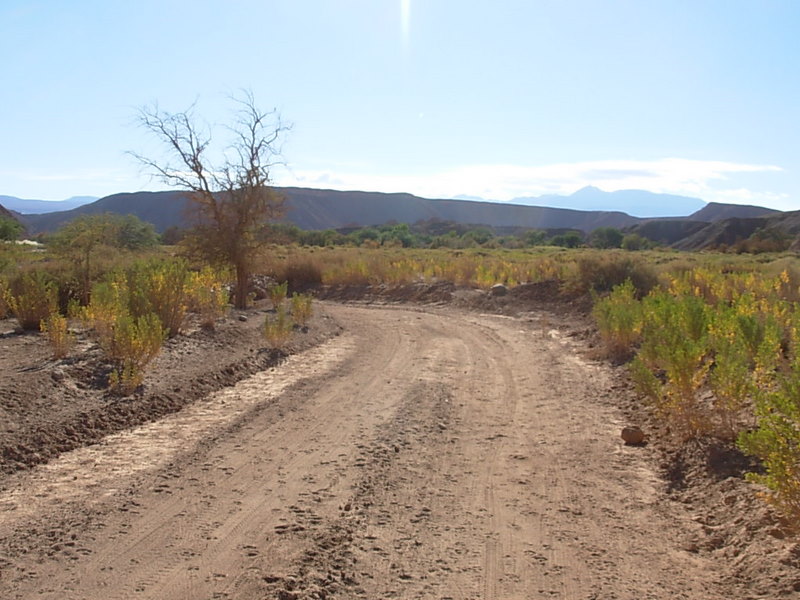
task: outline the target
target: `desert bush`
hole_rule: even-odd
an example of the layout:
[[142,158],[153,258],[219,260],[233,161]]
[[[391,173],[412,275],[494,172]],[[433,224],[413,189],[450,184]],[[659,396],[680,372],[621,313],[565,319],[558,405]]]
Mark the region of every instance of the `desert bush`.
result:
[[634,258],[628,255],[622,255],[616,252],[598,252],[578,258],[575,271],[569,276],[564,283],[565,290],[570,293],[585,293],[590,291],[601,292],[609,291],[628,280],[632,283],[638,297],[643,296],[658,285],[658,276],[654,268],[643,261]]
[[648,296],[643,302],[643,320],[642,343],[637,357],[638,361],[634,372],[640,388],[656,385],[652,379],[645,385],[643,381],[647,381],[640,369],[642,365],[654,373],[663,373],[664,383],[657,393],[649,395],[655,404],[656,411],[669,423],[675,432],[687,438],[693,438],[709,432],[712,427],[711,414],[700,404],[697,393],[704,383],[711,364],[708,339],[708,308],[700,299],[692,296],[678,298],[662,292]]
[[277,307],[275,315],[267,315],[263,329],[265,338],[271,347],[277,349],[283,348],[290,338],[293,330],[293,322],[282,305]]
[[41,270],[34,270],[22,274],[10,282],[9,291],[7,298],[9,307],[21,327],[26,330],[39,330],[41,321],[56,311],[58,290],[54,281],[47,273]]
[[141,316],[151,313],[156,314],[166,329],[169,337],[173,337],[178,334],[184,322],[192,290],[192,275],[185,260],[152,260],[136,263],[127,273],[130,302],[130,313],[135,316]]
[[709,386],[714,395],[714,407],[718,422],[718,436],[724,439],[733,440],[738,435],[740,428],[740,417],[748,399],[755,390],[751,372],[748,366],[742,347],[738,344],[734,343],[723,349],[718,349],[714,357],[713,367],[709,376]]
[[143,381],[145,368],[158,354],[164,341],[166,332],[159,317],[153,313],[138,317],[134,317],[128,314],[118,316],[113,326],[112,355],[116,365],[109,378],[110,387],[116,394],[127,395],[133,392]]
[[126,395],[133,392],[142,382],[145,368],[158,354],[168,332],[160,318],[154,311],[143,314],[133,314],[130,306],[142,302],[129,287],[131,280],[125,274],[117,272],[108,276],[107,281],[93,285],[90,304],[79,310],[82,320],[90,327],[104,355],[114,366],[109,378],[109,386],[115,393]]
[[53,351],[53,358],[60,359],[66,357],[74,344],[75,340],[74,335],[68,331],[68,319],[57,312],[53,312],[46,318],[41,321],[40,328],[48,340]]
[[594,318],[609,355],[616,359],[624,359],[630,357],[641,337],[643,322],[643,316],[640,302],[636,299],[636,291],[630,280],[626,280],[623,284],[616,286],[608,296],[596,300],[593,309]]
[[278,278],[279,281],[285,281],[288,285],[288,290],[297,291],[304,291],[321,285],[323,278],[322,269],[318,263],[310,258],[304,259],[296,259],[288,261],[284,266],[282,272]]
[[293,294],[291,298],[291,312],[292,318],[297,325],[304,327],[312,315],[313,311],[312,303],[313,299],[311,295],[305,294]]
[[110,275],[106,281],[95,284],[92,289],[90,303],[80,311],[80,318],[92,331],[95,339],[108,358],[116,358],[114,352],[114,327],[119,318],[129,314],[129,294],[126,279],[120,273]]
[[653,370],[645,364],[643,360],[637,356],[631,362],[628,366],[628,370],[637,392],[654,406],[659,408],[664,402],[664,384],[662,380],[656,376]]
[[288,288],[288,282],[284,281],[283,283],[271,285],[268,289],[268,295],[273,308],[276,310],[280,308],[287,296]]
[[214,329],[216,320],[225,316],[229,303],[229,294],[225,284],[227,277],[223,273],[206,266],[198,272],[194,273],[191,280],[190,309],[199,315],[202,328]]
[[3,319],[7,317],[10,311],[9,301],[10,299],[10,291],[7,283],[4,279],[0,278],[0,319]]
[[762,391],[756,395],[756,413],[758,421],[758,429],[740,434],[738,442],[742,450],[761,459],[766,471],[762,474],[749,473],[748,478],[752,481],[765,485],[769,491],[765,498],[780,510],[796,525],[800,519],[800,363],[795,362],[790,372],[780,377],[779,385],[773,390]]

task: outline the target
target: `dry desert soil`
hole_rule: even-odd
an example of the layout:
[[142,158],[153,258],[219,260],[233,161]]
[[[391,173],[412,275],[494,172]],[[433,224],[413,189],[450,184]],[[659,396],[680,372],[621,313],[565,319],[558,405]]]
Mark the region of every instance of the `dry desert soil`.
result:
[[[138,394],[122,399],[106,395],[102,385],[103,364],[86,339],[70,359],[54,361],[39,335],[15,333],[7,320],[0,336],[0,599],[304,599],[363,598],[635,600],[799,597],[798,545],[782,522],[761,503],[741,474],[748,465],[728,447],[663,443],[624,379],[624,371],[592,356],[590,327],[579,306],[558,311],[530,289],[527,297],[494,302],[483,293],[426,290],[420,302],[365,301],[365,297],[320,301],[307,332],[297,332],[286,354],[264,349],[259,333],[264,307],[231,315],[214,333],[192,328],[168,343]],[[624,446],[619,430],[634,421],[652,433],[650,444]]]

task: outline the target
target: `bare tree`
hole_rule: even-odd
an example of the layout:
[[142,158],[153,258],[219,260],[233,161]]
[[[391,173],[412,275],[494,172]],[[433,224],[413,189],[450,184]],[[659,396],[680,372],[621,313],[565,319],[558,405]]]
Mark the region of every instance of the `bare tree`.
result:
[[263,112],[257,108],[252,93],[247,92],[241,97],[232,99],[238,105],[232,125],[226,127],[232,138],[229,146],[223,149],[220,161],[215,165],[208,157],[211,136],[198,125],[194,115],[194,106],[185,112],[169,113],[160,111],[157,106],[140,109],[139,123],[154,135],[166,148],[169,158],[163,161],[132,153],[148,169],[168,185],[186,190],[194,218],[194,225],[186,239],[187,246],[210,262],[229,266],[236,273],[234,297],[236,308],[247,308],[248,290],[256,251],[267,241],[262,231],[267,222],[280,216],[283,211],[283,199],[271,186],[270,172],[280,155],[279,140],[288,129],[275,111]]

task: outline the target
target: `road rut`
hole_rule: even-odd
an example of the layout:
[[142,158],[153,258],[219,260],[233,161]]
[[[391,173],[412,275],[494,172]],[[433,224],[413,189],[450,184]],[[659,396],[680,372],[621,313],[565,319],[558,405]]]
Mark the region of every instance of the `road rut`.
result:
[[68,453],[42,467],[11,477],[0,498],[0,597],[9,598],[96,599],[296,598],[621,599],[725,598],[716,584],[714,565],[680,548],[685,525],[663,499],[657,479],[640,449],[624,447],[618,437],[622,422],[605,367],[581,359],[569,342],[536,316],[520,319],[461,312],[447,308],[356,307],[329,304],[324,308],[346,327],[343,335],[154,424],[107,438],[102,444]]

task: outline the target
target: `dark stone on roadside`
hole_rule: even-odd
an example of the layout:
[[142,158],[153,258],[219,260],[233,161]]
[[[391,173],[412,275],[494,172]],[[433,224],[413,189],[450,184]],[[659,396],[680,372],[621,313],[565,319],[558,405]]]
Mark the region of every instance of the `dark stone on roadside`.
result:
[[490,288],[489,293],[492,296],[506,296],[508,293],[508,288],[503,284],[498,283],[494,285]]
[[645,439],[645,433],[637,426],[627,426],[622,429],[621,436],[626,445],[641,445]]
[[248,321],[248,317],[245,315],[239,315],[238,318],[238,320],[242,322],[246,322]]

